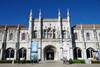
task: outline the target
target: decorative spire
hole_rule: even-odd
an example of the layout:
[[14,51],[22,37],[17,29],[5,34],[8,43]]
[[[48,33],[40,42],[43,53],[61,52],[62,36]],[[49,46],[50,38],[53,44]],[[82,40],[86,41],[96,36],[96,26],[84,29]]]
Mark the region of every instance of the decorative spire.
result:
[[69,16],[69,12],[70,13],[68,8],[67,11],[67,16]]
[[33,21],[32,20],[32,8],[30,11],[29,18],[29,22]]
[[61,18],[60,8],[59,10],[58,8],[58,20],[62,19]]
[[58,10],[58,16],[60,16],[61,15],[60,10],[59,8]]
[[5,31],[7,28],[7,23],[5,26]]
[[30,9],[30,16],[32,16],[32,9]]
[[19,30],[20,25],[18,23],[17,30]]
[[69,23],[70,21],[70,12],[68,8],[67,10],[67,19]]
[[30,10],[29,19],[29,31],[31,31],[32,25],[32,9]]
[[39,19],[41,19],[41,9],[39,9]]

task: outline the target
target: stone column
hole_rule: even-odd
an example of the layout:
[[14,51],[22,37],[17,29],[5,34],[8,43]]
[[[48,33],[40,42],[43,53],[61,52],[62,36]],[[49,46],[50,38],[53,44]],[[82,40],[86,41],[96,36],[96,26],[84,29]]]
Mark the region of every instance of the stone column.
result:
[[60,59],[64,58],[63,57],[63,46],[62,48],[63,43],[61,41],[60,48]]
[[44,52],[42,47],[42,54],[41,52],[42,56],[41,60],[44,61]]
[[2,58],[2,48],[0,51],[0,61]]
[[69,60],[70,58],[73,59],[73,48],[71,47],[69,47]]
[[38,45],[38,58],[40,61],[41,57],[41,47],[39,43]]
[[14,59],[15,60],[16,60],[16,56],[17,50],[15,48]]
[[26,53],[26,60],[31,60],[30,57],[30,52],[31,54],[30,50],[32,49],[28,48],[30,49],[25,49],[27,50]]

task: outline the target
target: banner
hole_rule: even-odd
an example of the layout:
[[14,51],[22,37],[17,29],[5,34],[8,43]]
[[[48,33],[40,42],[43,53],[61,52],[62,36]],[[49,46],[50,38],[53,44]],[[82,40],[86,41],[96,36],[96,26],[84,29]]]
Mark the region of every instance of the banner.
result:
[[32,42],[31,47],[31,51],[30,56],[31,60],[37,60],[38,58],[38,43],[34,42]]
[[38,44],[36,42],[32,42],[31,49],[32,52],[37,52],[38,50]]

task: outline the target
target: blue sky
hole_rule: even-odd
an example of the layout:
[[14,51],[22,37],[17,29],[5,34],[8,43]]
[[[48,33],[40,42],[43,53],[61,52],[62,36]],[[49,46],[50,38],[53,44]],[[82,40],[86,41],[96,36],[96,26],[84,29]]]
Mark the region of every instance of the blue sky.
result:
[[67,8],[71,9],[70,10],[71,16],[71,23],[72,25],[79,24],[99,24],[100,22],[100,0],[0,0],[0,25],[6,25],[4,24],[13,25],[20,24],[27,25],[28,23],[29,10],[32,9],[33,11],[33,18],[38,18],[38,14],[40,7],[42,12],[42,17],[45,18],[57,18],[57,10],[59,9],[61,10],[61,14],[63,18],[66,18]]

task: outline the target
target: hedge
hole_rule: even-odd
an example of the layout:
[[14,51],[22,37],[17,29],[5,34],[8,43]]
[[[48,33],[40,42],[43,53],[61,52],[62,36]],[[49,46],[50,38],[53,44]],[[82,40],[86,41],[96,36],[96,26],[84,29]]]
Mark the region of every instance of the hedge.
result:
[[71,64],[85,64],[85,60],[74,60],[70,59],[69,62]]

